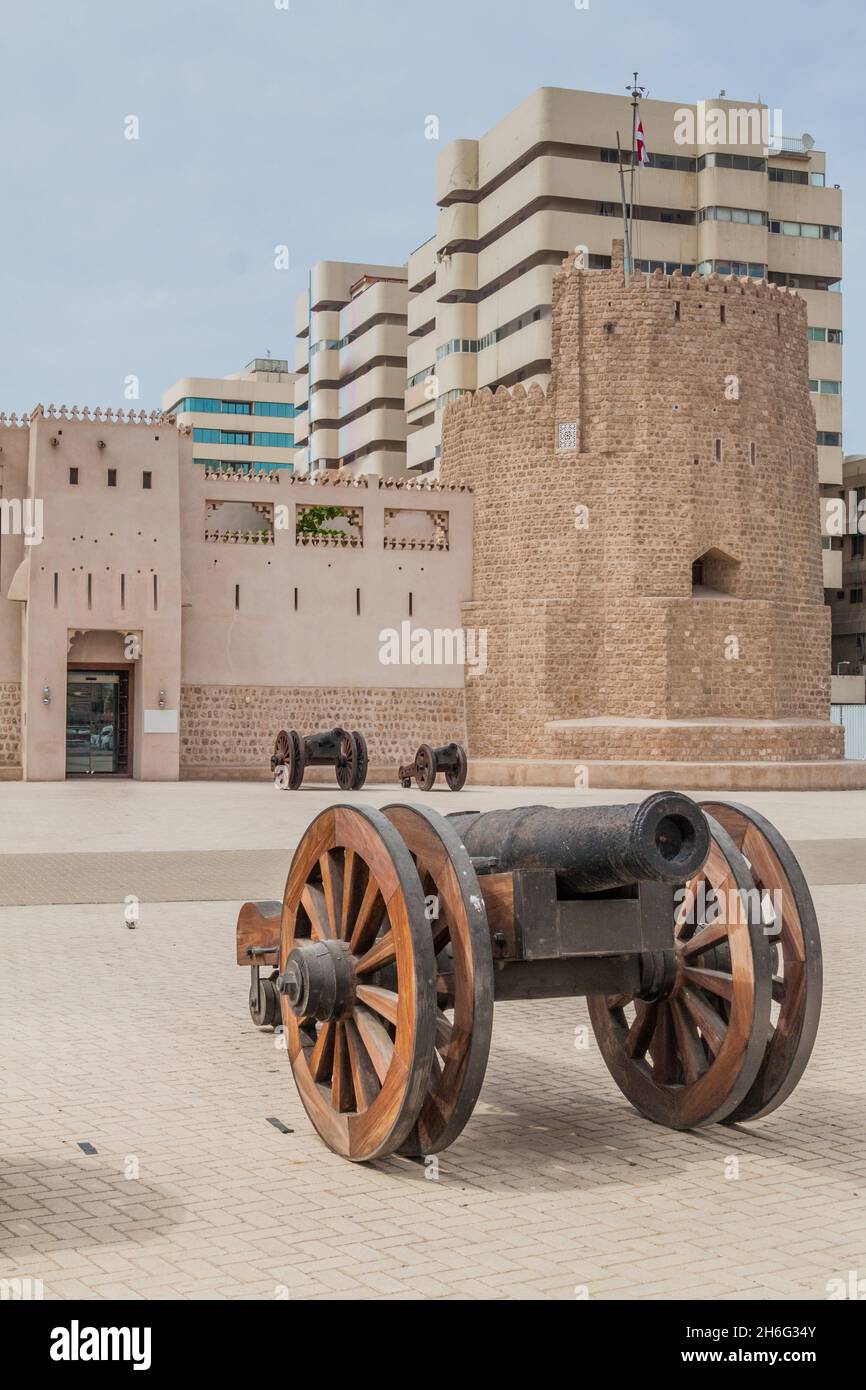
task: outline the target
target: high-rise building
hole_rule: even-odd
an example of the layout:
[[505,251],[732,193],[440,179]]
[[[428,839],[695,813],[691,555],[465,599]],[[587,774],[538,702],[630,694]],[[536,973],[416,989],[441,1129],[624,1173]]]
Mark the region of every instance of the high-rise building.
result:
[[301,473],[343,468],[355,475],[401,476],[405,471],[405,406],[407,331],[406,267],[323,261],[311,270],[309,290],[298,299],[296,313],[296,399],[310,402],[305,422],[299,418],[296,436],[296,466]]
[[193,463],[245,471],[292,470],[294,465],[296,416],[306,402],[296,406],[295,374],[289,371],[287,360],[256,357],[242,372],[221,378],[180,378],[163,395],[163,411],[176,415],[179,424],[192,427]]
[[[479,140],[456,140],[438,159],[437,232],[408,259],[407,467],[425,472],[438,467],[443,409],[452,399],[485,386],[548,383],[550,370],[552,279],[565,254],[576,252],[590,270],[609,268],[612,240],[623,235],[622,197],[617,140],[630,151],[632,110],[629,97],[541,87]],[[807,304],[810,367],[821,483],[841,484],[842,274],[842,192],[826,183],[826,159],[809,136],[775,138],[776,115],[763,107],[722,98],[693,106],[645,99],[640,108],[651,163],[635,170],[632,256],[638,270],[747,276],[798,289]],[[625,167],[625,198],[630,197],[630,170]]]
[[862,676],[866,668],[866,536],[866,459],[863,454],[850,454],[844,459],[843,486],[837,492],[842,504],[841,515],[845,520],[833,528],[837,534],[824,540],[825,547],[831,548],[837,562],[837,579],[831,594],[833,637],[833,671],[836,676]]

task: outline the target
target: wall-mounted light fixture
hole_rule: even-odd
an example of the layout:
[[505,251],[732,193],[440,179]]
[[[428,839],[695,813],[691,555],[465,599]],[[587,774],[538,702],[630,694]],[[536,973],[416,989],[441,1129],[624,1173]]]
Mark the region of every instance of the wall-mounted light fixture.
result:
[[49,686],[47,684],[42,687],[42,703],[46,706],[50,705],[51,699],[51,694]]
[[158,702],[160,708],[164,708],[166,703],[166,695],[164,689],[160,689],[159,694]]

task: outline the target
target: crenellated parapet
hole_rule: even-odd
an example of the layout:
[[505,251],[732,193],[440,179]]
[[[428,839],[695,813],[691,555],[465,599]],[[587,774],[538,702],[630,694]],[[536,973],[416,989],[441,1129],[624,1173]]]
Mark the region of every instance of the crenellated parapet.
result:
[[0,427],[28,427],[38,419],[55,420],[69,422],[82,422],[136,425],[150,427],[175,425],[179,433],[191,434],[191,425],[178,424],[176,415],[155,410],[151,411],[108,407],[104,408],[61,404],[50,403],[47,407],[39,402],[30,413],[19,416],[14,412],[7,414],[0,411]]

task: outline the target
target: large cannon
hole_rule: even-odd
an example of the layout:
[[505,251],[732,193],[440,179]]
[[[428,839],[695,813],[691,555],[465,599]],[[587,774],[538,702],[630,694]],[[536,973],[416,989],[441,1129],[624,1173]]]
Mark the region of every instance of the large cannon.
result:
[[279,730],[269,764],[277,785],[284,790],[297,790],[302,784],[306,767],[314,766],[334,766],[338,786],[344,791],[359,790],[365,783],[368,767],[368,754],[366,742],[362,734],[339,727],[305,737],[294,730]]
[[[274,1022],[279,1007],[295,1081],[313,1125],[331,1149],[357,1162],[397,1152],[418,1157],[442,1150],[462,1132],[480,1092],[489,1053],[494,1002],[585,995],[598,1048],[619,1089],[642,1115],[675,1129],[758,1118],[776,1108],[793,1090],[811,1053],[821,1005],[821,954],[814,908],[803,875],[788,845],[770,824],[750,809],[715,801],[700,805],[679,794],[656,793],[635,805],[554,809],[539,806],[445,817],[415,805],[330,807],[312,821],[293,856],[282,903],[245,904],[238,920],[237,962],[252,967],[251,1011],[256,1022]],[[274,973],[259,985],[262,966]]]

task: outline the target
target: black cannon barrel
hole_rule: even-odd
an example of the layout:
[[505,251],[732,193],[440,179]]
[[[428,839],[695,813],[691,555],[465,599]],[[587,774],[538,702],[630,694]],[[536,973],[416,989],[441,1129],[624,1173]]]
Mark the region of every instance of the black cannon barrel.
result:
[[698,805],[681,793],[655,793],[641,802],[614,806],[587,806],[560,808],[534,806],[482,813],[458,813],[448,816],[472,857],[486,862],[495,872],[522,869],[553,869],[571,892],[591,892],[611,889],[642,881],[681,883],[700,870],[709,852],[710,836],[706,817]]

